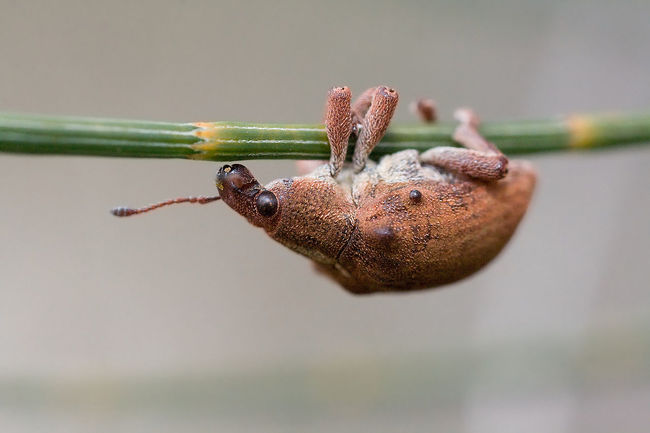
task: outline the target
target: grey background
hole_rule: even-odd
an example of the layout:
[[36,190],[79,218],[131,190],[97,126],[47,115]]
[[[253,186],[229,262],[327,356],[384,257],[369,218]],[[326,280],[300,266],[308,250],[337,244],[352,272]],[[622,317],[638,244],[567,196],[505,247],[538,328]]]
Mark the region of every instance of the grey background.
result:
[[[213,193],[216,164],[201,162],[0,155],[0,431],[62,431],[362,431],[575,432],[646,431],[650,425],[650,292],[648,288],[650,148],[636,147],[613,152],[535,156],[541,178],[534,202],[513,242],[493,264],[476,276],[442,290],[398,296],[353,297],[312,272],[308,262],[272,241],[223,205],[179,206],[124,221],[110,216],[107,209],[120,204],[140,205],[175,196]],[[471,105],[486,119],[541,117],[578,111],[642,110],[650,107],[650,5],[645,2],[339,2],[149,2],[0,1],[0,111],[179,121],[232,120],[299,123],[319,121],[327,88],[346,83],[357,93],[377,83],[395,86],[402,97],[395,121],[410,122],[407,101],[420,96],[434,96],[447,119],[455,106]],[[294,173],[291,161],[247,164],[262,182]]]

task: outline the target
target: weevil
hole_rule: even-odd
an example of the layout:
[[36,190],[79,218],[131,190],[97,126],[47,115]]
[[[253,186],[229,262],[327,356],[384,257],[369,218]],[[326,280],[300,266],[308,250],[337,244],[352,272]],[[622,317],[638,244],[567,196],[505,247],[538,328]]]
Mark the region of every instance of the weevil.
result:
[[[399,99],[398,92],[386,86],[377,86],[367,90],[352,103],[348,87],[334,87],[327,95],[325,122],[331,153],[329,161],[300,176],[275,180],[264,186],[241,164],[223,165],[216,174],[217,196],[174,199],[141,209],[116,208],[112,212],[120,217],[140,213],[168,204],[183,202],[205,203],[220,199],[254,225],[263,228],[269,236],[294,251],[311,259],[318,270],[332,278],[351,293],[404,292],[437,287],[459,280],[476,272],[493,259],[505,246],[527,210],[536,182],[536,171],[527,161],[511,161],[478,132],[478,117],[469,109],[456,110],[455,118],[459,121],[452,138],[463,147],[435,147],[422,153],[406,150],[385,156],[376,164],[367,157],[386,132]],[[431,100],[421,100],[414,106],[424,121],[435,121],[435,108]],[[350,136],[357,139],[351,165],[344,167]]]

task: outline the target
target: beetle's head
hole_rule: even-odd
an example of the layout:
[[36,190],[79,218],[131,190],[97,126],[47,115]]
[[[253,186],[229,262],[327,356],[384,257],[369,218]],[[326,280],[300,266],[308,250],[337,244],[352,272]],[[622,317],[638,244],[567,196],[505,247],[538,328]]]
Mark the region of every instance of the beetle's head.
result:
[[354,205],[345,192],[329,175],[329,165],[322,165],[320,174],[274,180],[265,187],[255,179],[247,168],[238,164],[224,166],[217,172],[217,186],[222,200],[254,225],[261,227],[274,239],[297,252],[322,263],[330,263],[342,249],[354,226],[352,219]]
[[280,203],[278,197],[271,191],[265,188],[260,184],[246,167],[240,164],[225,165],[218,170],[216,177],[216,184],[221,198],[224,202],[254,225],[269,230],[276,224],[280,213]]

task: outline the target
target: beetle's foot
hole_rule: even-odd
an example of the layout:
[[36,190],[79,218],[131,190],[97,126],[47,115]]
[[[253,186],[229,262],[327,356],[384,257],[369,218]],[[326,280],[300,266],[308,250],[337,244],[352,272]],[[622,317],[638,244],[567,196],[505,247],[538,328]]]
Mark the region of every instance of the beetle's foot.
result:
[[488,141],[479,133],[478,128],[480,121],[473,111],[465,108],[455,111],[455,118],[460,122],[453,134],[453,139],[466,148],[442,147],[435,147],[425,152],[420,155],[422,162],[441,167],[449,171],[485,181],[493,181],[503,178],[508,172],[508,158],[500,152],[494,144]]
[[425,123],[435,123],[437,120],[437,111],[435,102],[431,99],[423,98],[418,100],[411,103],[410,108],[411,112],[416,115]]
[[[364,168],[369,155],[376,145],[384,135],[390,123],[399,99],[398,93],[396,90],[383,86],[379,86],[364,92],[354,104],[353,116],[357,121],[362,114],[361,129],[358,135],[353,157],[353,161],[354,171],[358,173]],[[372,97],[369,104],[367,94],[372,90]]]

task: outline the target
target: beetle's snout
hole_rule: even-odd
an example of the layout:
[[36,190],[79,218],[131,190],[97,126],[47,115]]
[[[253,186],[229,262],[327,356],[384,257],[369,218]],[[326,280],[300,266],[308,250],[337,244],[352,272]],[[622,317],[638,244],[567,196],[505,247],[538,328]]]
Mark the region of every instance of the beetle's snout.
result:
[[216,178],[217,186],[220,192],[230,191],[242,193],[247,192],[256,192],[260,189],[260,185],[248,169],[244,166],[240,164],[234,164],[232,165],[224,165],[218,170]]

